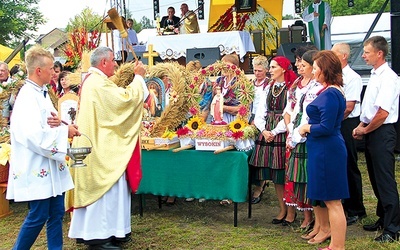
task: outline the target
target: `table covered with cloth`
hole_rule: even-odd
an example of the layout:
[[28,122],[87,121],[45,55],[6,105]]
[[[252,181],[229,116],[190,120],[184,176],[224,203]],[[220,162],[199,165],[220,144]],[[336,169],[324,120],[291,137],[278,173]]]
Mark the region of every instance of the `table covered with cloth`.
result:
[[142,150],[142,166],[143,176],[137,194],[151,194],[155,195],[200,198],[215,200],[229,199],[235,202],[243,202],[247,201],[248,181],[248,157],[251,152],[233,151],[229,151],[217,154],[212,151],[206,151],[186,150],[175,153],[171,151],[156,150],[152,151],[148,151]]

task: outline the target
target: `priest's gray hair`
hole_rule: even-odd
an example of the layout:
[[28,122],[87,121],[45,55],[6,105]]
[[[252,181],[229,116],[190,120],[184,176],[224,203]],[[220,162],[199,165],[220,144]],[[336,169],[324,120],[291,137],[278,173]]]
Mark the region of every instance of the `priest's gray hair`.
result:
[[[102,59],[110,59],[110,56],[114,56],[112,55],[113,51],[110,48],[106,47],[97,47],[92,53],[90,58],[90,62],[92,67],[95,67],[99,65]],[[110,51],[111,53],[111,54],[109,53]]]

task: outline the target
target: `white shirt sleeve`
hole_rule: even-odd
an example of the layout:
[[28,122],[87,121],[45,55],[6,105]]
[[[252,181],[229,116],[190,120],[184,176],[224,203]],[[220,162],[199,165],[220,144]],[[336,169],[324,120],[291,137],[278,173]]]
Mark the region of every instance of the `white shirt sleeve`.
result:
[[314,15],[312,11],[310,14],[308,10],[309,6],[307,6],[304,10],[303,15],[302,13],[302,18],[304,22],[312,22],[314,19]]
[[259,105],[257,108],[255,116],[254,121],[255,126],[262,132],[265,128],[266,122],[265,118],[268,110],[267,109],[266,101],[268,91],[264,92],[263,91],[261,95],[260,96],[260,100]]

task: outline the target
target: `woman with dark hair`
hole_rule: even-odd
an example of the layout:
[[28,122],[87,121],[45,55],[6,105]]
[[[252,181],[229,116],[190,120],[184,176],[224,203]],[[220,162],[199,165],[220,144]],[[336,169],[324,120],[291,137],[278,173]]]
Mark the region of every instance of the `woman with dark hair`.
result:
[[[337,250],[345,249],[346,225],[346,220],[341,200],[349,197],[347,178],[347,153],[344,140],[341,134],[340,128],[343,118],[346,105],[344,94],[342,88],[343,84],[341,64],[337,56],[331,51],[321,51],[316,54],[314,58],[313,70],[315,79],[324,86],[321,90],[316,99],[308,105],[306,109],[309,120],[309,124],[302,125],[299,129],[300,136],[307,137],[307,144],[306,142],[308,156],[307,169],[308,180],[307,187],[307,197],[311,200],[313,207],[320,206],[321,213],[316,214],[316,217],[320,216],[324,216],[329,219],[330,225],[320,225],[320,230],[316,236],[307,242],[311,244],[319,244],[331,237],[330,245],[326,249],[333,249]],[[326,209],[322,207],[326,205]]]
[[249,160],[249,165],[255,169],[255,179],[261,181],[270,180],[274,183],[275,189],[279,204],[280,210],[278,216],[272,220],[272,224],[292,223],[295,219],[295,211],[294,207],[288,209],[283,199],[285,179],[285,157],[286,135],[284,128],[284,132],[278,131],[276,127],[282,118],[283,111],[287,102],[287,93],[289,88],[297,77],[292,70],[291,62],[285,57],[281,56],[277,56],[272,59],[269,70],[272,80],[265,93],[263,91],[255,116],[254,123],[260,132],[258,138],[255,142],[256,146]]
[[[312,212],[312,207],[306,196],[307,175],[306,171],[307,163],[307,150],[303,139],[298,134],[298,128],[302,125],[307,123],[308,118],[305,109],[315,98],[317,93],[323,86],[314,79],[313,70],[313,56],[319,51],[315,50],[309,50],[302,54],[300,61],[296,64],[300,77],[295,82],[289,90],[289,98],[284,117],[288,133],[286,142],[288,151],[287,154],[287,161],[285,193],[285,201],[287,206],[295,206],[300,211],[304,212],[304,218],[300,227],[303,231],[307,231],[311,228],[313,223]],[[315,224],[318,228],[318,223]]]

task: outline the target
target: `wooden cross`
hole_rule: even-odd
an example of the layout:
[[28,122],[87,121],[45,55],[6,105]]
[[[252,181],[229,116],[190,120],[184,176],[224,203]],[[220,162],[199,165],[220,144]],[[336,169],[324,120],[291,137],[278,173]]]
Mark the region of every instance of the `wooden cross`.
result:
[[149,68],[153,66],[154,64],[154,62],[153,58],[158,56],[159,54],[157,52],[153,51],[153,44],[149,44],[148,47],[148,52],[143,53],[143,57],[148,58],[148,64]]

